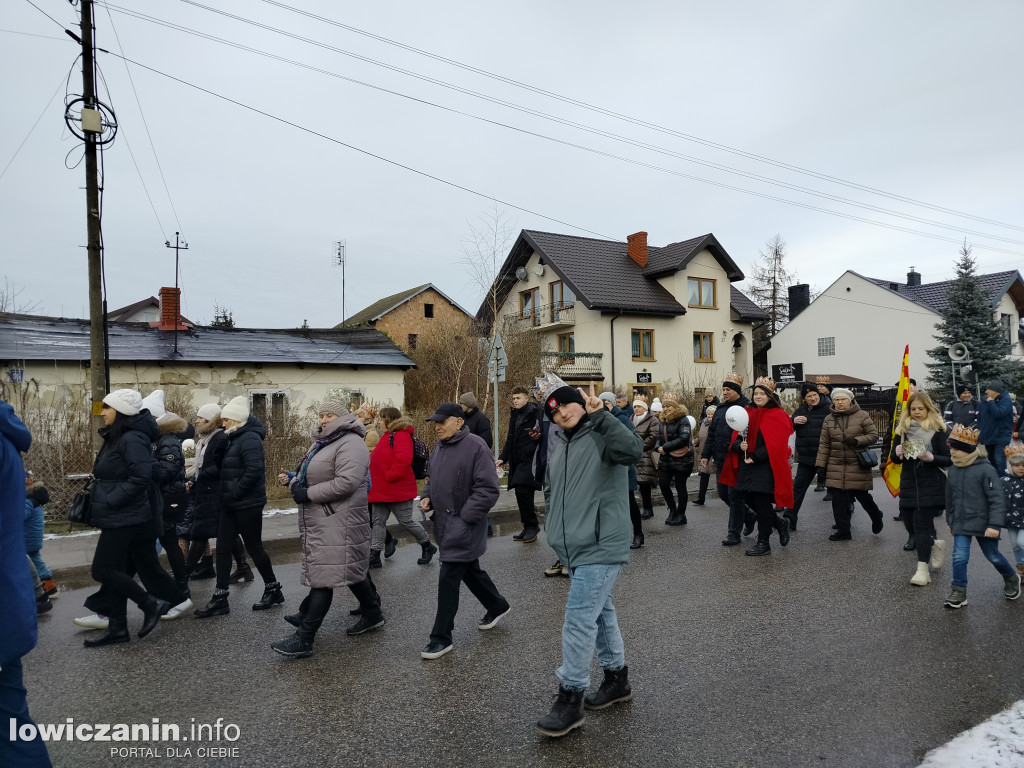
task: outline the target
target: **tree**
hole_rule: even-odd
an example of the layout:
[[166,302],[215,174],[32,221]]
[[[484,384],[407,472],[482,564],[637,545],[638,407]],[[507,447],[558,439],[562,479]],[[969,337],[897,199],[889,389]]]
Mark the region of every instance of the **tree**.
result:
[[[1020,363],[1007,358],[1011,347],[999,322],[994,315],[991,301],[976,273],[976,263],[971,254],[972,249],[965,242],[955,265],[956,277],[950,284],[946,294],[947,304],[942,320],[937,324],[935,339],[940,345],[928,351],[928,355],[934,362],[927,363],[931,384],[939,399],[954,395],[953,375],[948,350],[953,343],[964,343],[970,351],[973,370],[982,385],[987,380],[998,379],[1011,389],[1019,387],[1024,369]],[[958,375],[957,385],[964,383]]]
[[214,318],[211,324],[212,328],[235,328],[232,311],[228,308],[215,304],[214,309]]
[[27,302],[21,298],[25,287],[13,285],[5,275],[0,291],[0,313],[33,314],[39,311],[43,307],[40,301]]
[[759,260],[754,263],[748,282],[744,284],[745,291],[754,303],[767,313],[769,321],[754,331],[754,345],[755,349],[772,337],[789,322],[788,287],[797,281],[796,274],[788,271],[785,265],[786,253],[786,242],[776,233],[759,253]]
[[405,404],[408,409],[430,413],[441,402],[456,402],[461,393],[473,389],[476,371],[480,366],[480,358],[483,352],[478,337],[473,331],[471,319],[460,314],[447,313],[435,319],[423,333],[418,334],[415,347],[407,352],[416,364],[416,368],[410,369],[405,373]]

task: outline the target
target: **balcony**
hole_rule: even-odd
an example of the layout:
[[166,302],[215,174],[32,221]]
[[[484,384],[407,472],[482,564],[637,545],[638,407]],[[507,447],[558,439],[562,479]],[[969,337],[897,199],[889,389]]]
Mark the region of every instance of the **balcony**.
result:
[[570,352],[548,352],[542,354],[542,364],[546,370],[556,373],[559,377],[568,382],[582,382],[603,380],[601,362],[603,357],[602,353]]
[[533,313],[526,311],[516,313],[506,314],[506,318],[527,324],[535,329],[545,331],[562,329],[574,326],[575,320],[574,304],[539,305]]

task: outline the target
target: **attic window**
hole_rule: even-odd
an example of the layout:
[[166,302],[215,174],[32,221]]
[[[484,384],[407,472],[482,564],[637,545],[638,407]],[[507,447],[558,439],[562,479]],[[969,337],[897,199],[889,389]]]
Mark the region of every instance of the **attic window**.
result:
[[423,306],[425,318],[434,318],[434,303],[425,303]]
[[709,308],[717,308],[716,293],[716,282],[714,279],[692,278],[688,278],[688,306],[692,307]]

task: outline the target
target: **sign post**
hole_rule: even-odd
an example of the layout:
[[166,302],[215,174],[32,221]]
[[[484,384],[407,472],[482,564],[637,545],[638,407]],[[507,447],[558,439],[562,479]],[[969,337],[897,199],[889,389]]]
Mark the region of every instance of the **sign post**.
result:
[[500,336],[496,331],[491,347],[490,355],[488,361],[488,371],[493,384],[494,402],[493,447],[493,454],[496,461],[499,454],[499,409],[498,384],[505,381],[505,371],[508,364],[508,359]]

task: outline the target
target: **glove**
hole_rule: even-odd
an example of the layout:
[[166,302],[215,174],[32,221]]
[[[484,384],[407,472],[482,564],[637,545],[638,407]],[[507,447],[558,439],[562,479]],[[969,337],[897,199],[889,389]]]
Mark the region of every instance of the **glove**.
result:
[[900,444],[895,447],[894,451],[896,456],[902,458],[903,454],[903,448],[902,444]]
[[851,447],[857,447],[858,443],[855,437],[850,436],[843,438],[844,445]]
[[931,462],[934,458],[933,452],[927,451],[918,457],[922,461],[927,462]]
[[307,486],[295,484],[291,486],[290,490],[293,500],[298,503],[308,503],[310,499]]

